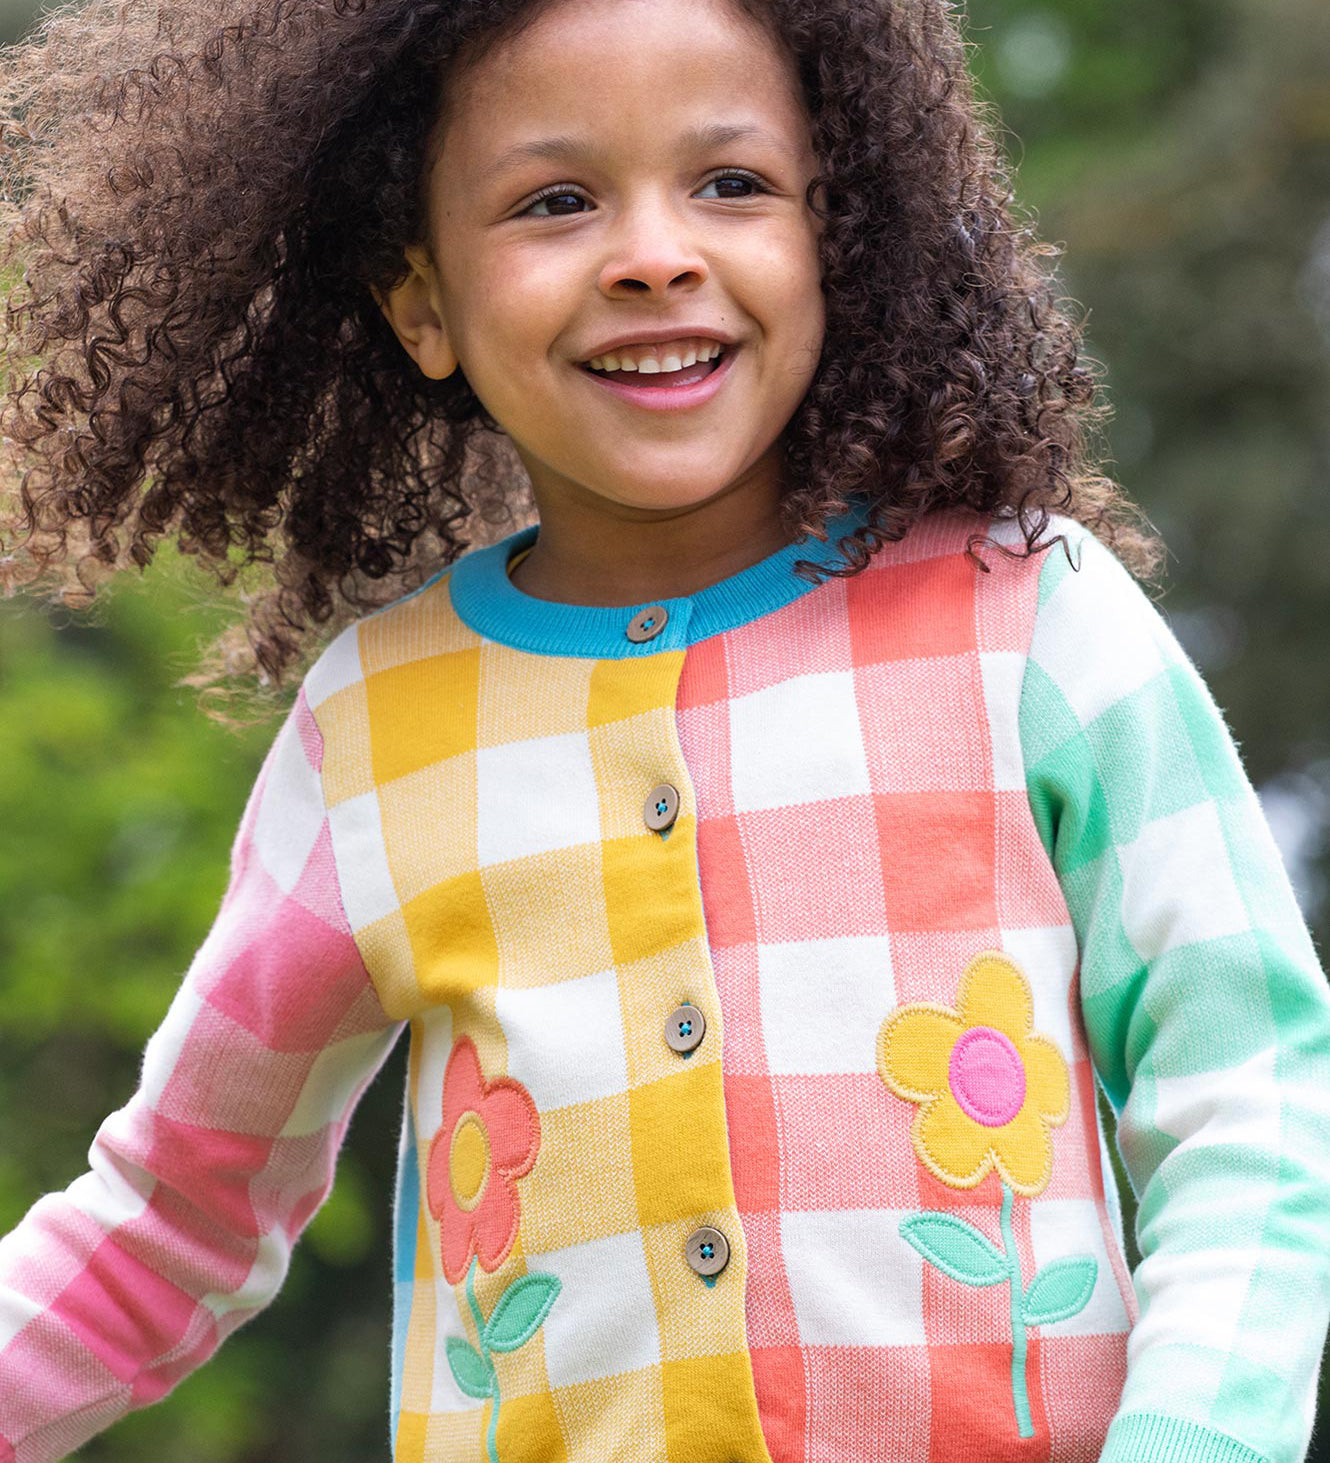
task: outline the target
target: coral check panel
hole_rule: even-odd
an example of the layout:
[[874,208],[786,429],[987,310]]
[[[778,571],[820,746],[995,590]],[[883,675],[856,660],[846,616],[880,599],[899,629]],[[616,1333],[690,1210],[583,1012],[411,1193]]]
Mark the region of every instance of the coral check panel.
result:
[[723,1065],[736,1194],[748,1246],[748,1337],[765,1437],[775,1462],[888,1459],[895,1463],[1098,1459],[1124,1384],[1127,1336],[1135,1309],[1079,1007],[1076,933],[1029,811],[1017,712],[1043,557],[1017,563],[988,551],[986,575],[964,553],[976,523],[950,516],[928,521],[850,580],[835,579],[771,614],[694,646],[681,676],[679,724],[698,799],[699,867],[727,1040]]
[[988,576],[964,552],[977,520],[942,516],[879,552],[863,574],[814,586],[789,574],[790,553],[691,600],[605,611],[545,604],[517,594],[503,571],[532,533],[471,555],[415,594],[351,628],[311,673],[308,695],[325,742],[323,783],[348,920],[387,1015],[410,1022],[409,1093],[399,1175],[393,1409],[397,1463],[621,1458],[636,1463],[1097,1459],[1124,1386],[1127,1334],[1135,1313],[1079,1010],[1076,937],[1027,797],[1017,721],[1042,562],[991,557]]
[[[745,1247],[732,1184],[722,1085],[723,1018],[708,951],[698,875],[695,803],[674,720],[682,650],[615,659],[538,656],[477,636],[453,612],[447,578],[361,624],[341,646],[347,681],[320,700],[325,785],[349,921],[387,1011],[410,1022],[409,1095],[399,1200],[395,1444],[397,1462],[632,1458],[724,1463],[764,1457],[745,1333]],[[706,1013],[707,1040],[683,1054],[665,1042],[664,1019],[682,1003]],[[728,1241],[729,1261],[717,1275],[699,1275],[685,1255],[690,1236],[709,1227]],[[645,826],[645,795],[664,782],[679,792],[678,817],[664,832]]]

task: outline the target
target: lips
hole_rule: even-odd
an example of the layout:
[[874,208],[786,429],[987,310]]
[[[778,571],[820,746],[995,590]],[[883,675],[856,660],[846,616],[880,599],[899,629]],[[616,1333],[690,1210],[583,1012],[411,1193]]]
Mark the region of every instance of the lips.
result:
[[589,351],[581,360],[582,365],[601,356],[627,350],[634,350],[678,343],[701,342],[726,348],[735,343],[727,333],[720,332],[709,327],[680,325],[667,333],[661,330],[647,330],[637,336],[622,335]]

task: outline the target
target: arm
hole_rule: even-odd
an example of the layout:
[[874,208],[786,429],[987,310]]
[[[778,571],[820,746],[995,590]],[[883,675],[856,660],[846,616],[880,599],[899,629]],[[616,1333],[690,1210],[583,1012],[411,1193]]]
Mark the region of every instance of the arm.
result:
[[0,1463],[42,1463],[64,1457],[129,1411],[156,1401],[210,1357],[227,1335],[273,1300],[285,1276],[293,1245],[330,1190],[337,1154],[356,1103],[389,1052],[402,1026],[387,1019],[366,974],[343,912],[320,779],[322,744],[302,689],[259,773],[232,850],[230,880],[218,916],[145,1053],[139,1087],[126,1105],[103,1122],[89,1150],[89,1170],[63,1191],[40,1198],[0,1245]]
[[1308,1448],[1330,1300],[1330,994],[1262,811],[1215,702],[1163,619],[1118,561],[1086,531],[1060,518],[1081,569],[1072,570],[1060,545],[1048,550],[1021,700],[1020,724],[1031,807],[1068,903],[1080,950],[1080,999],[1092,1059],[1118,1118],[1117,1141],[1138,1202],[1137,1237],[1142,1258],[1133,1278],[1141,1313],[1129,1339],[1127,1378],[1102,1463],[1299,1463]]

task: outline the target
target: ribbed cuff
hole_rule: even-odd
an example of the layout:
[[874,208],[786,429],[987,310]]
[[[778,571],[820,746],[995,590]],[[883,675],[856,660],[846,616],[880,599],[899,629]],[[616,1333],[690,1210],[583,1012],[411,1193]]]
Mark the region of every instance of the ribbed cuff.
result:
[[1110,1427],[1099,1463],[1271,1463],[1268,1458],[1230,1437],[1186,1420],[1149,1413],[1135,1413],[1116,1417]]

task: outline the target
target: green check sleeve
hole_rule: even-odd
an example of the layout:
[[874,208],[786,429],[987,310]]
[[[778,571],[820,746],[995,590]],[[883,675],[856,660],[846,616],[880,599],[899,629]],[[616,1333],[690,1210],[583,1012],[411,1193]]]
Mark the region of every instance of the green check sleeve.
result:
[[1020,729],[1031,808],[1067,901],[1080,952],[1080,999],[1092,1061],[1117,1116],[1117,1143],[1138,1202],[1137,1237],[1141,1259],[1132,1279],[1141,1311],[1128,1342],[1128,1376],[1101,1463],[1298,1463],[1306,1457],[1315,1415],[1316,1385],[1330,1314],[1330,993],[1262,810],[1215,701],[1158,611],[1116,558],[1081,526],[1059,516],[1053,523],[1072,545],[1047,550],[1020,703]]

